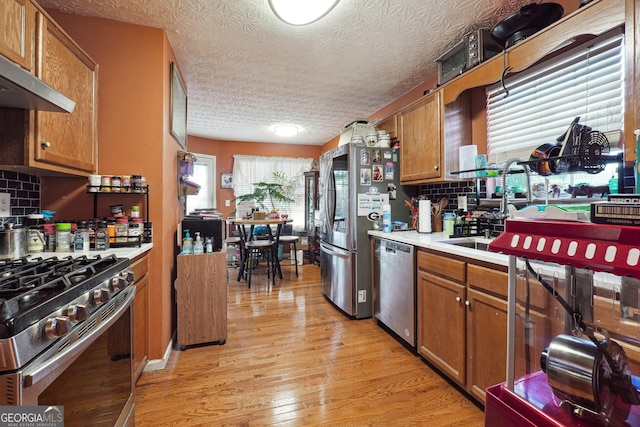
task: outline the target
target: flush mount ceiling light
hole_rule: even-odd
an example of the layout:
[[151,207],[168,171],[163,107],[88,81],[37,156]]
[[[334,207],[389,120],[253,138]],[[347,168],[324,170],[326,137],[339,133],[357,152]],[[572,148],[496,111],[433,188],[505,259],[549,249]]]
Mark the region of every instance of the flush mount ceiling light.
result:
[[288,137],[294,136],[298,134],[298,129],[296,126],[290,125],[279,125],[274,127],[274,133],[279,136]]
[[286,23],[293,25],[305,25],[316,21],[324,16],[335,7],[339,0],[269,0],[270,6],[276,16]]

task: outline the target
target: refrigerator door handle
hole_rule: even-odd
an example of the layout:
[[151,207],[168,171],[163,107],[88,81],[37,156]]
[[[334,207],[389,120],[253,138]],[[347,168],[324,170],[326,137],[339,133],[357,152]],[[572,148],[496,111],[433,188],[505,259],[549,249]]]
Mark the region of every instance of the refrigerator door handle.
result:
[[335,251],[329,248],[328,246],[321,242],[321,245],[324,251],[331,255],[336,256],[342,258],[348,258],[350,255],[350,253],[340,252]]
[[327,181],[326,202],[325,207],[326,211],[325,213],[327,220],[327,227],[329,234],[333,230],[335,215],[336,198],[335,183],[335,178],[333,172],[333,167],[331,167],[329,172]]

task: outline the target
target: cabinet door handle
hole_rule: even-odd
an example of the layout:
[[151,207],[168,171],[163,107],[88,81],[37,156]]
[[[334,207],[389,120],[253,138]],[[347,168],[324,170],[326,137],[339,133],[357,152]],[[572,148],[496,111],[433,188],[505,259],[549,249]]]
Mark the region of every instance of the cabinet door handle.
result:
[[461,302],[461,300],[462,300],[460,296],[457,296],[456,299],[457,302]]
[[469,300],[465,300],[465,304],[466,306],[470,306],[471,304]]
[[42,149],[45,149],[50,147],[51,145],[50,141],[46,141],[46,139],[41,145]]
[[434,168],[435,170],[439,170],[439,165],[435,165]]

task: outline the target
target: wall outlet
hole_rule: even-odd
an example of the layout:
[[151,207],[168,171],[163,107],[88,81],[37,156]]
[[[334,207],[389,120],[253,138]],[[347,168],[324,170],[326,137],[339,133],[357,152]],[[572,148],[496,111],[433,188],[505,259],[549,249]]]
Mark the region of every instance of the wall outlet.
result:
[[358,303],[364,303],[367,301],[366,296],[366,290],[359,290],[358,293]]
[[225,205],[226,207],[230,207],[231,203],[231,201],[229,200],[225,200]]
[[10,204],[11,200],[10,195],[9,193],[0,193],[0,217],[9,217],[11,212],[11,208]]

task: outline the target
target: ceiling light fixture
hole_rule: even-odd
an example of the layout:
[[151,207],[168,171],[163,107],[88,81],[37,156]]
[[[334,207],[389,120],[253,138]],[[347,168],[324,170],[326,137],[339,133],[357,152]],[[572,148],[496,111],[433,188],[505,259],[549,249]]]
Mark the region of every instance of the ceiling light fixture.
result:
[[294,136],[298,134],[298,129],[296,126],[290,125],[279,125],[274,127],[274,133],[279,136],[288,137]]
[[286,23],[293,25],[305,25],[316,21],[323,17],[333,9],[339,0],[269,0],[270,6],[276,16]]

